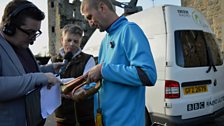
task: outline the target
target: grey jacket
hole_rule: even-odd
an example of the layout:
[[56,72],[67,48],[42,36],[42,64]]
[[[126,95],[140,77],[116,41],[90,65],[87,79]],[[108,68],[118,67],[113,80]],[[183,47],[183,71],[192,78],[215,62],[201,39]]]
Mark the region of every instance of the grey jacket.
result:
[[7,41],[0,35],[0,126],[26,126],[25,109],[24,99],[24,95],[29,91],[35,88],[35,85],[46,85],[48,81],[47,77],[42,73],[40,72],[36,73],[32,73],[26,74],[24,69],[21,63],[13,49]]

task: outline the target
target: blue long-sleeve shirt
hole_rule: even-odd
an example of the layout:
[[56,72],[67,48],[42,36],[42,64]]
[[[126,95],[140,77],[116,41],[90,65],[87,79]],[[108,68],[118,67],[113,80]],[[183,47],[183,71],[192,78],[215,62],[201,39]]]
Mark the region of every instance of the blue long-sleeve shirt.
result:
[[123,16],[118,19],[107,29],[107,33],[101,44],[99,55],[99,61],[102,65],[102,74],[103,78],[102,83],[102,87],[100,91],[100,105],[102,109],[103,117],[103,121],[105,126],[144,126],[145,122],[145,88],[139,78],[136,68],[137,66],[141,68],[147,75],[152,84],[154,84],[157,78],[155,65],[148,41],[146,37],[140,27],[134,23],[130,22]]

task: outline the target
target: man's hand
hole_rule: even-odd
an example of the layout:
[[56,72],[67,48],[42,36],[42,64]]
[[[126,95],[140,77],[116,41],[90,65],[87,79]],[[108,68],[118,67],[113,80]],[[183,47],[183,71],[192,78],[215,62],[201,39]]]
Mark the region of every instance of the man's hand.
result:
[[103,65],[99,64],[90,69],[90,71],[84,75],[87,79],[87,83],[96,82],[100,80],[101,78],[102,80],[101,70],[102,66]]
[[47,88],[49,89],[53,86],[58,83],[61,84],[62,83],[59,79],[54,76],[54,74],[50,73],[45,73],[45,75],[46,75],[48,79],[48,83]]

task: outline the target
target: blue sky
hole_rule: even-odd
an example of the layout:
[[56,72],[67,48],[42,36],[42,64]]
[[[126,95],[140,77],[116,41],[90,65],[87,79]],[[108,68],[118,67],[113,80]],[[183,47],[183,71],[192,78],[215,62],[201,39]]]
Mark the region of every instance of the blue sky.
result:
[[[34,44],[30,46],[31,49],[34,54],[34,55],[41,54],[43,56],[48,55],[48,20],[47,13],[48,15],[47,8],[47,0],[29,0],[32,2],[36,5],[42,10],[45,12],[46,17],[42,23],[41,30],[44,33],[39,37],[38,37]],[[154,3],[153,0],[139,0],[138,2],[138,6],[142,6],[144,10],[145,9],[148,8],[153,7],[153,2],[155,7],[156,6],[157,6],[165,4],[181,5],[181,0],[154,0]],[[5,7],[7,3],[11,1],[12,0],[0,0],[0,17],[2,17],[4,10]],[[116,1],[127,2],[131,0],[129,0],[118,0]],[[74,0],[69,0],[72,1]]]

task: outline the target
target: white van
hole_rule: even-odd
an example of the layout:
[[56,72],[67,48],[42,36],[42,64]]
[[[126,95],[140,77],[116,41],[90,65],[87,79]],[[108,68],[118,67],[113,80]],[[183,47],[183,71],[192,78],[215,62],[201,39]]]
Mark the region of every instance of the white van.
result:
[[[147,122],[158,122],[169,126],[184,125],[188,126],[194,124],[203,123],[224,114],[224,66],[220,51],[213,33],[208,23],[202,14],[198,11],[192,8],[169,5],[162,6],[153,8],[128,16],[129,21],[136,22],[144,31],[149,41],[156,65],[158,77],[157,81],[154,87],[147,87],[146,94],[146,106],[147,110],[146,117]],[[101,41],[105,34],[106,33],[101,33],[97,30],[91,37],[84,48],[84,52],[91,53],[96,56],[98,55],[99,46]]]

